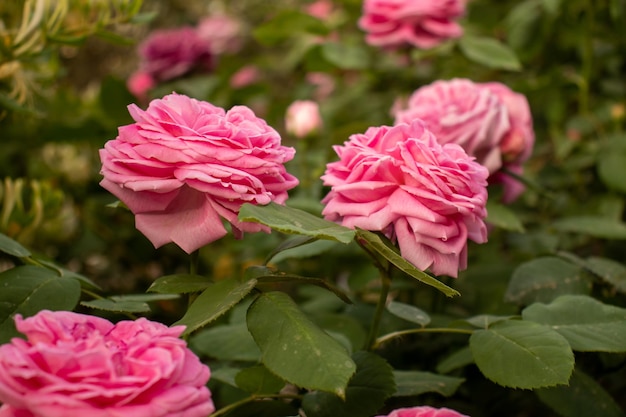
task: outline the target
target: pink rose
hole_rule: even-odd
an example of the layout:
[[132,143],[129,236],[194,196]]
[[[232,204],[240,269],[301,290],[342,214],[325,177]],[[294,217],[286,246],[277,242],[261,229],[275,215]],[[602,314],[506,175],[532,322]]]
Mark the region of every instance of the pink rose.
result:
[[124,321],[114,324],[102,318],[70,312],[53,312],[45,310],[32,317],[24,319],[19,315],[15,316],[16,327],[27,339],[14,338],[10,343],[0,346],[0,402],[5,403],[0,409],[1,417],[70,417],[74,416],[97,417],[129,416],[138,417],[205,417],[215,410],[207,384],[211,372],[187,347],[185,342],[178,338],[185,326],[169,327],[143,318],[133,321]]
[[226,53],[236,53],[243,47],[243,27],[241,22],[225,14],[216,14],[203,18],[200,22],[197,27],[198,36],[210,45],[211,50],[214,54],[219,55]]
[[[415,119],[423,120],[441,143],[455,143],[461,145],[469,155],[474,157],[490,171],[490,182],[500,181],[501,175],[494,175],[504,168],[521,173],[521,164],[530,156],[534,142],[531,113],[526,98],[500,83],[479,84],[466,79],[454,79],[447,81],[438,81],[418,89],[410,96],[406,109],[395,109],[395,123],[407,123]],[[508,202],[513,200],[523,191],[523,187],[508,187],[512,182],[506,181],[503,201]]]
[[343,146],[334,146],[340,161],[329,163],[323,176],[324,184],[333,187],[323,201],[326,205],[323,211],[325,218],[351,228],[356,227],[372,231],[379,231],[398,244],[402,256],[421,270],[431,269],[434,274],[457,277],[458,271],[467,267],[467,238],[481,244],[487,240],[487,231],[483,220],[486,216],[487,182],[488,171],[466,154],[460,146],[455,144],[441,145],[421,121],[415,120],[411,123],[369,128],[364,134],[353,135]]
[[213,53],[208,42],[201,38],[193,27],[182,27],[180,28],[154,31],[139,45],[138,49],[141,60],[140,65],[140,71],[147,73],[156,81],[160,82],[174,79],[188,74],[196,70],[201,71],[210,71],[213,66]]
[[297,100],[290,104],[287,109],[285,119],[285,125],[287,132],[293,135],[297,138],[303,138],[318,131],[322,125],[322,119],[320,113],[319,106],[316,102],[308,100]]
[[385,416],[377,416],[380,417],[469,417],[454,410],[446,408],[439,408],[439,409],[428,406],[417,406],[419,407],[397,409],[393,411],[389,414]]
[[364,0],[363,14],[359,20],[359,27],[367,33],[366,40],[370,45],[393,48],[408,44],[425,49],[435,47],[448,39],[460,37],[463,31],[460,25],[454,21],[465,13],[465,0]]
[[281,146],[281,138],[277,132],[245,106],[237,106],[228,111],[206,102],[196,100],[183,95],[172,94],[152,101],[146,112],[131,104],[128,109],[136,123],[120,127],[118,137],[106,143],[100,151],[103,179],[100,184],[126,204],[135,215],[136,226],[157,248],[171,241],[190,253],[226,234],[221,218],[230,223],[235,237],[240,238],[244,232],[270,231],[266,227],[255,223],[238,221],[237,214],[242,204],[248,203],[265,205],[273,201],[282,205],[288,197],[287,191],[297,185],[297,179],[286,172],[283,164],[293,158],[295,149]]
[[241,68],[230,77],[229,85],[233,88],[243,88],[252,84],[256,82],[260,77],[260,72],[259,68],[253,65],[248,65]]
[[328,0],[317,0],[312,3],[306,5],[305,10],[308,14],[320,20],[325,21],[329,19],[332,14],[334,6],[332,1]]
[[155,87],[155,81],[149,73],[141,71],[137,71],[131,75],[127,81],[127,87],[130,92],[138,99],[143,101],[148,99],[148,91]]

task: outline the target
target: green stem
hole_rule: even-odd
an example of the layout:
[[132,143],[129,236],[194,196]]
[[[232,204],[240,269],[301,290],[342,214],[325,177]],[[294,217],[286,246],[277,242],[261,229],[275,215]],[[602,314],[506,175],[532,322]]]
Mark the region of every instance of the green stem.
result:
[[190,254],[190,265],[189,270],[191,275],[196,275],[198,274],[199,256],[199,249]]
[[275,394],[273,395],[253,395],[222,408],[218,411],[212,414],[211,413],[211,417],[217,417],[222,416],[228,413],[234,409],[242,405],[259,400],[271,398],[284,399],[299,399],[303,397],[301,395],[285,394]]
[[400,331],[393,332],[383,336],[374,341],[373,347],[374,349],[379,347],[390,340],[394,339],[394,338],[412,334],[427,333],[449,333],[466,334],[471,335],[473,332],[473,330],[465,329],[443,328],[422,328],[418,329],[412,329]]
[[391,278],[388,269],[380,268],[381,274],[381,289],[372,324],[370,328],[367,345],[366,345],[370,351],[374,350],[376,346],[376,338],[379,330],[381,319],[386,306],[386,303],[391,284]]

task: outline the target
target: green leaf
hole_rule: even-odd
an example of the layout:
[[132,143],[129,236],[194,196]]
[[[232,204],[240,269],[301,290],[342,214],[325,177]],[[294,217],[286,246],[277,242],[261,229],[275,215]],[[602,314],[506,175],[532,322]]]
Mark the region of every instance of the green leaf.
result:
[[505,294],[505,300],[522,305],[528,305],[534,302],[548,302],[561,295],[568,294],[588,294],[591,290],[591,280],[587,272],[578,266],[557,257],[541,257],[522,264],[514,271]]
[[446,397],[452,396],[465,380],[462,378],[440,375],[429,372],[415,371],[400,371],[396,370],[393,373],[396,384],[396,391],[393,397],[408,396],[414,396],[426,393],[437,393]]
[[606,282],[612,285],[618,292],[626,293],[626,268],[623,264],[610,259],[598,257],[591,257],[586,259],[584,265],[594,274],[598,276]]
[[321,392],[313,392],[305,395],[302,403],[302,407],[308,417],[369,417],[373,415],[383,406],[385,401],[395,390],[395,384],[392,369],[386,361],[378,355],[368,352],[361,351],[353,354],[354,361],[357,365],[357,369],[348,386],[344,400],[332,394]]
[[551,225],[556,229],[561,231],[584,234],[593,237],[605,239],[626,239],[626,223],[604,217],[582,216],[568,217],[557,220]]
[[515,71],[521,70],[521,65],[515,53],[506,45],[496,39],[465,34],[459,41],[459,46],[463,54],[470,60],[490,68],[501,69]]
[[149,302],[164,301],[176,299],[180,298],[180,295],[176,294],[127,294],[125,295],[121,295],[111,296],[110,299],[117,302]]
[[194,351],[224,361],[250,361],[255,362],[260,359],[261,353],[244,322],[240,324],[219,325],[199,331],[190,338],[190,345]]
[[486,221],[491,224],[500,228],[507,230],[521,233],[525,231],[524,227],[521,221],[513,211],[504,205],[490,200],[487,203],[487,209],[488,215]]
[[421,282],[437,289],[449,297],[459,295],[459,292],[449,287],[430,275],[418,269],[412,264],[403,258],[395,247],[382,240],[380,236],[374,233],[361,229],[357,229],[357,237],[360,243],[369,249],[379,254],[409,276],[415,278]]
[[587,417],[591,416],[614,417],[624,417],[624,412],[609,393],[600,385],[589,376],[579,370],[574,370],[568,386],[563,385],[550,388],[543,388],[535,391],[541,400],[553,409],[560,415],[566,417]]
[[286,10],[281,12],[271,20],[257,27],[253,32],[254,38],[263,45],[271,46],[283,41],[288,40],[299,34],[309,33],[319,35],[323,35],[328,33],[328,29],[324,23],[308,14],[295,10]]
[[472,354],[479,369],[486,377],[496,383],[506,387],[530,389],[553,386],[560,384],[567,384],[574,367],[574,356],[567,340],[549,327],[537,323],[511,320],[499,323],[486,330],[477,330],[471,335],[469,343]]
[[173,325],[184,325],[187,327],[183,335],[188,334],[215,320],[226,312],[250,293],[255,286],[257,282],[254,278],[244,282],[242,282],[232,279],[227,279],[213,284],[201,293],[192,303],[183,317]]
[[20,314],[25,317],[29,317],[44,309],[55,311],[61,310],[72,311],[76,306],[80,297],[80,284],[76,279],[59,277],[55,272],[46,268],[31,266],[19,266],[0,273],[0,326],[0,344],[8,342],[11,338],[19,335],[14,325],[13,318],[14,314]]
[[108,298],[103,299],[98,299],[87,301],[82,301],[80,304],[85,307],[106,311],[124,313],[146,313],[151,311],[149,306],[147,303],[140,301],[128,301],[126,300],[118,301]]
[[520,317],[518,316],[510,316],[512,315],[504,316],[483,314],[482,315],[472,316],[474,317],[458,321],[461,323],[466,323],[474,327],[486,329],[492,325],[499,322],[509,320],[515,317]]
[[572,349],[579,351],[626,352],[626,309],[604,304],[588,296],[566,295],[558,298],[548,305],[536,303],[524,309],[522,313],[524,320],[529,320],[549,326],[568,340]]
[[266,367],[285,380],[303,388],[332,392],[341,397],[345,397],[345,389],[350,378],[355,372],[356,366],[343,346],[308,319],[288,295],[280,292],[261,293],[248,310],[247,321],[249,330],[262,353],[262,360]]
[[443,374],[448,373],[452,371],[466,366],[475,363],[473,356],[469,347],[465,347],[453,353],[438,364],[436,368],[436,372]]
[[146,291],[150,292],[176,294],[192,293],[202,291],[213,284],[212,283],[209,278],[203,276],[190,274],[175,274],[157,278]]
[[315,237],[319,239],[334,240],[343,243],[350,243],[354,239],[355,231],[335,223],[324,220],[305,211],[273,203],[263,206],[254,205],[247,203],[241,207],[238,217],[240,221],[244,221],[260,223],[280,232],[290,234],[297,234]]
[[626,152],[621,149],[612,150],[602,153],[598,159],[597,166],[599,176],[603,183],[609,188],[622,193],[626,193],[626,182],[622,180],[626,177]]
[[266,259],[266,263],[272,262],[276,264],[288,259],[296,259],[309,258],[323,254],[335,248],[338,242],[326,240],[317,240],[313,238],[308,238],[301,236],[297,237],[307,239],[307,242],[299,246],[294,246],[287,248],[275,249],[272,254],[268,255]]
[[325,331],[329,333],[337,333],[343,335],[349,340],[350,344],[355,350],[359,350],[363,348],[366,340],[367,334],[362,324],[354,318],[348,315],[340,313],[339,314],[329,313],[318,313],[309,317],[320,327]]
[[31,256],[31,252],[16,241],[12,239],[4,234],[0,233],[0,251],[10,255],[22,258],[22,257],[26,257]]
[[339,68],[344,69],[353,69],[351,70],[365,69],[369,67],[369,56],[367,50],[360,45],[349,45],[344,43],[334,42],[328,42],[322,45],[322,54],[325,59]]
[[387,306],[387,310],[394,315],[410,322],[418,324],[422,327],[426,326],[430,323],[431,319],[427,313],[420,309],[414,306],[395,301],[391,301]]
[[253,394],[274,394],[279,392],[285,385],[285,381],[284,381],[273,374],[265,367],[261,365],[257,365],[252,367],[241,370],[235,377],[235,381],[238,387],[244,391]]

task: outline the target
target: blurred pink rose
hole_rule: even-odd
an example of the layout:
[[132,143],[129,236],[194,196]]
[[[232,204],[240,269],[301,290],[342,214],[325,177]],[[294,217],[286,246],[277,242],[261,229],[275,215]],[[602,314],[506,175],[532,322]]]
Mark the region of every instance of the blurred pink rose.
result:
[[402,256],[421,270],[431,269],[434,274],[457,277],[458,271],[467,267],[467,238],[481,244],[487,240],[487,231],[483,220],[486,216],[487,186],[487,170],[468,156],[458,144],[439,144],[434,136],[419,119],[411,123],[369,128],[364,134],[353,135],[343,146],[334,146],[340,161],[328,163],[323,184],[333,187],[322,202],[326,205],[322,213],[327,219],[351,228],[356,227],[372,231],[380,231],[398,245]]
[[155,81],[149,73],[142,71],[137,71],[131,75],[131,76],[127,81],[127,87],[130,92],[137,98],[142,101],[147,100],[149,90],[155,87]]
[[366,40],[370,45],[393,48],[408,44],[425,49],[432,48],[449,39],[460,37],[463,32],[462,28],[455,20],[464,14],[466,0],[364,0],[363,14],[359,20],[359,27],[367,33]]
[[210,71],[213,66],[213,53],[208,42],[199,36],[195,29],[190,27],[182,27],[180,28],[154,31],[139,45],[138,49],[141,60],[140,65],[140,71],[149,74],[155,81],[160,82],[169,80],[186,75],[196,70],[201,71]]
[[419,407],[397,409],[393,411],[389,414],[385,416],[377,416],[380,417],[469,417],[454,410],[446,408],[439,408],[439,409],[428,406],[417,406]]
[[[476,157],[477,161],[486,167],[492,175],[490,182],[500,181],[502,175],[494,175],[504,168],[521,173],[521,164],[531,155],[534,142],[534,135],[530,110],[526,98],[500,83],[479,84],[466,79],[453,79],[448,81],[438,81],[418,89],[410,97],[406,108],[394,109],[396,123],[407,123],[414,119],[422,119],[441,143],[455,143],[461,145],[470,156]],[[504,202],[511,202],[523,191],[523,187],[510,187],[511,182],[507,181],[504,188]]]
[[322,121],[319,106],[316,102],[308,100],[296,100],[288,106],[285,118],[285,125],[287,132],[293,135],[297,138],[303,138],[318,131],[322,125]]
[[306,79],[307,83],[315,87],[315,90],[313,94],[317,101],[321,101],[326,99],[332,94],[335,89],[335,80],[330,74],[322,72],[311,72],[306,74]]
[[259,68],[253,65],[248,65],[243,67],[236,72],[230,77],[230,81],[229,83],[232,88],[242,88],[250,85],[256,82],[260,77],[260,73]]
[[228,53],[232,54],[237,52],[243,47],[243,27],[240,21],[232,17],[225,14],[217,14],[204,17],[197,26],[197,32],[200,38],[208,43],[212,52],[217,55]]
[[305,11],[310,15],[319,19],[323,21],[328,20],[331,15],[333,11],[334,6],[332,1],[328,0],[317,0],[305,6]]
[[185,342],[177,337],[184,331],[184,326],[169,327],[143,318],[132,321],[124,321],[114,324],[102,318],[69,312],[53,312],[45,310],[32,317],[24,319],[19,315],[15,316],[16,327],[27,339],[14,338],[10,343],[0,346],[0,402],[5,403],[0,409],[1,417],[65,417],[74,416],[97,417],[125,416],[142,417],[205,417],[215,410],[207,384],[211,372],[187,347]]
[[135,215],[136,226],[157,248],[172,241],[189,253],[227,234],[221,218],[230,223],[235,237],[240,238],[244,232],[270,231],[260,224],[238,221],[237,215],[241,205],[247,202],[253,204],[284,203],[288,196],[287,191],[297,185],[297,179],[286,172],[283,164],[293,158],[295,150],[281,145],[281,138],[277,132],[245,106],[236,106],[227,112],[223,109],[206,102],[196,100],[183,95],[172,94],[152,101],[146,112],[131,104],[128,109],[136,123],[120,127],[118,137],[107,142],[100,151],[103,179],[100,184],[126,204]]

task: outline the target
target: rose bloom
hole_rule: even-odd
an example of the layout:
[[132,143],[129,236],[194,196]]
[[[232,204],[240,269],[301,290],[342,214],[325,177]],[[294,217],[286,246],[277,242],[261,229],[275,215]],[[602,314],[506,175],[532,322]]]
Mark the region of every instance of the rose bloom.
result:
[[179,28],[153,31],[139,46],[138,51],[141,59],[140,66],[140,72],[146,73],[158,82],[168,81],[188,74],[194,71],[210,71],[213,66],[213,53],[208,42],[199,36],[195,29],[190,27]]
[[264,205],[273,201],[281,205],[288,197],[287,191],[297,185],[298,179],[287,173],[283,164],[293,158],[295,149],[281,146],[281,138],[277,132],[245,106],[236,106],[227,112],[220,107],[182,95],[173,94],[151,101],[146,112],[133,105],[128,106],[135,123],[120,127],[117,138],[106,143],[100,151],[103,179],[100,184],[117,197],[134,213],[136,226],[157,248],[172,241],[189,253],[227,234],[221,218],[230,223],[236,238],[241,238],[244,232],[270,231],[267,227],[255,223],[238,221],[237,214],[242,204],[247,203]]
[[530,110],[526,98],[500,83],[489,83],[479,84],[466,79],[454,79],[447,81],[438,81],[418,89],[412,94],[405,108],[393,110],[396,123],[407,123],[414,119],[422,119],[441,143],[455,143],[461,145],[469,155],[476,157],[477,161],[487,167],[491,175],[490,182],[504,182],[504,201],[509,202],[517,198],[524,188],[521,184],[500,172],[503,168],[521,175],[522,165],[531,155],[534,142],[534,135]]
[[45,310],[32,317],[24,319],[19,315],[14,316],[17,330],[26,335],[26,340],[14,337],[10,343],[0,346],[0,402],[5,403],[0,408],[0,417],[113,417],[122,416],[145,417],[205,417],[215,410],[206,382],[210,379],[210,370],[187,347],[185,342],[177,337],[184,331],[184,326],[169,327],[143,318],[132,321],[122,321],[115,324],[98,317],[70,312],[53,312]]
[[410,124],[399,124],[395,126],[370,127],[364,134],[352,135],[343,146],[334,146],[340,161],[329,163],[323,178],[324,184],[333,187],[322,202],[326,205],[322,213],[328,220],[340,222],[343,226],[381,232],[398,245],[402,256],[423,271],[429,268],[435,274],[457,277],[458,271],[467,267],[467,238],[481,244],[487,240],[487,231],[485,226],[488,170],[470,158],[458,144],[440,144],[422,121],[415,120]]
[[449,39],[460,37],[463,32],[462,27],[455,21],[465,13],[465,6],[466,0],[364,0],[363,13],[358,22],[360,28],[366,32],[366,42],[371,45],[392,48],[396,48],[407,44],[424,49],[432,48]]
[[285,125],[287,132],[293,135],[297,138],[303,138],[314,133],[320,129],[322,125],[322,121],[319,106],[316,102],[309,100],[296,100],[288,106],[285,118]]
[[226,53],[235,54],[243,47],[243,28],[242,23],[238,20],[225,14],[215,14],[206,17],[201,20],[197,27],[198,36],[210,45],[211,51],[215,54],[220,55]]
[[127,87],[130,92],[139,100],[144,101],[148,99],[148,93],[151,89],[155,87],[155,81],[149,73],[142,71],[137,71],[131,75],[127,81]]
[[428,406],[417,406],[419,407],[397,409],[393,411],[389,414],[385,416],[377,416],[380,417],[469,417],[454,410],[446,408],[439,408],[439,409]]

